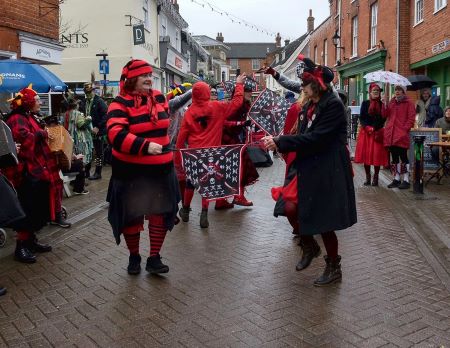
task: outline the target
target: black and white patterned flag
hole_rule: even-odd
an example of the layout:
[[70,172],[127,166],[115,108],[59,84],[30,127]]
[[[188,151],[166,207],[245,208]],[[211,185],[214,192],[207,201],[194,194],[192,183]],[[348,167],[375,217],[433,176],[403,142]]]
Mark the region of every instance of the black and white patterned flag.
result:
[[207,148],[185,149],[181,149],[182,161],[188,180],[198,189],[201,196],[209,200],[229,197],[241,194],[240,189],[241,163],[241,153],[244,145],[231,145]]
[[267,133],[273,136],[279,136],[283,130],[287,113],[291,105],[291,104],[282,97],[278,96],[275,92],[269,89],[265,89],[254,102],[251,107],[248,114],[249,116],[254,122],[259,127]]

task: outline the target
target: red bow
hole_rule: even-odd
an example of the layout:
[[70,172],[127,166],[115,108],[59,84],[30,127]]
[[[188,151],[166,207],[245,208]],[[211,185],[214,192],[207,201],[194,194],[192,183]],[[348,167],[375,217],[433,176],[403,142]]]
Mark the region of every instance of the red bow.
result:
[[313,81],[314,81],[318,82],[324,92],[328,89],[323,80],[322,68],[319,66],[314,69],[312,73],[308,72],[304,72],[302,76],[302,79],[305,86]]

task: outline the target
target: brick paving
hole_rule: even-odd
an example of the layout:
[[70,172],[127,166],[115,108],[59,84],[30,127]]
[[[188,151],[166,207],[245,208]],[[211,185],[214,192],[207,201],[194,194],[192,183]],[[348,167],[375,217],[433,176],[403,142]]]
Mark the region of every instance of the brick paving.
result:
[[[0,346],[23,347],[335,347],[450,347],[450,285],[447,281],[448,230],[441,230],[450,223],[447,214],[449,183],[441,186],[430,184],[426,195],[419,201],[412,194],[384,188],[362,187],[361,171],[358,167],[356,178],[359,224],[338,235],[344,275],[342,283],[326,288],[314,288],[311,283],[323,270],[323,259],[316,259],[306,271],[296,273],[295,265],[299,257],[299,250],[286,219],[272,217],[273,203],[269,195],[270,187],[281,183],[284,167],[276,160],[274,167],[261,169],[261,180],[250,189],[249,197],[256,202],[253,208],[239,208],[224,212],[210,211],[210,228],[202,231],[198,225],[200,208],[197,195],[189,223],[179,225],[168,236],[161,254],[172,270],[165,276],[148,276],[145,271],[134,277],[126,274],[127,252],[124,245],[116,246],[106,219],[106,208],[78,222],[71,230],[50,229],[42,234],[43,239],[53,240],[54,252],[39,256],[38,263],[31,265],[17,264],[10,255],[0,260],[0,282],[8,287],[8,294],[0,298]],[[99,191],[91,196],[78,197],[64,201],[71,214],[78,214],[84,206],[89,208],[101,203],[107,182],[96,183]],[[142,233],[141,254],[147,255],[149,249],[147,233]],[[417,217],[419,211],[429,218]]]

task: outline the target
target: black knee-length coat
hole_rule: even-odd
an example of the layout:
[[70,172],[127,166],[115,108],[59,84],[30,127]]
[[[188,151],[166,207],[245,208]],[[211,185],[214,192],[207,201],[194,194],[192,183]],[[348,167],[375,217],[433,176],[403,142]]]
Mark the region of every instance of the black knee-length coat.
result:
[[[295,135],[288,135],[274,138],[280,152],[296,151],[296,163],[298,175],[298,213],[300,225],[300,234],[313,235],[335,230],[341,230],[349,227],[356,223],[357,217],[353,179],[350,157],[347,147],[347,120],[344,106],[338,97],[330,91],[326,91],[317,104],[311,121],[305,116],[300,116],[299,125],[299,133]],[[302,115],[306,115],[306,110],[310,105],[306,105]]]

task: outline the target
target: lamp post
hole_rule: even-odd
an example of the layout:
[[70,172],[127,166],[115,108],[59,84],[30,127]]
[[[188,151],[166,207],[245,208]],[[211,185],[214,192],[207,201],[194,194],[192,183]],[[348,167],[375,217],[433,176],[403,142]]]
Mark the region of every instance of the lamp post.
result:
[[[101,57],[103,62],[104,60],[105,64],[103,64],[103,68],[101,69],[103,72],[103,86],[102,95],[104,98],[106,94],[107,78],[107,72],[106,68],[107,64],[106,58],[108,55],[108,54],[104,52],[102,53],[96,54],[96,56]],[[100,62],[100,67],[102,67],[102,65]],[[108,65],[108,69],[109,71],[109,67]]]
[[340,46],[341,38],[338,32],[338,30],[336,30],[335,33],[332,38],[332,41],[336,49],[336,61],[337,65],[340,65],[340,50],[344,50],[346,49],[342,46]]

